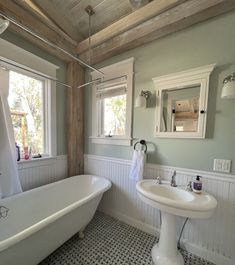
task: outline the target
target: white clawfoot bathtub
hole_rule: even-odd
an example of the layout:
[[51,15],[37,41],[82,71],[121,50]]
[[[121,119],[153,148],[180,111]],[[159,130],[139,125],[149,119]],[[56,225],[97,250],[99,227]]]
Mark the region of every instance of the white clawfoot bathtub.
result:
[[90,175],[81,175],[69,178],[47,185],[4,199],[0,200],[0,205],[9,208],[8,216],[0,219],[0,265],[36,265],[73,235],[86,226],[92,218],[97,208],[103,193],[111,187],[111,182],[107,179]]

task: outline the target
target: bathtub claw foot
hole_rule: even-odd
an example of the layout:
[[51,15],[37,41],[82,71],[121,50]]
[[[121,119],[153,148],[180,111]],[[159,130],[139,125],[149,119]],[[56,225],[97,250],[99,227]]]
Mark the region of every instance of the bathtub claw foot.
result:
[[85,237],[85,235],[83,231],[79,231],[78,234],[79,239],[84,239]]

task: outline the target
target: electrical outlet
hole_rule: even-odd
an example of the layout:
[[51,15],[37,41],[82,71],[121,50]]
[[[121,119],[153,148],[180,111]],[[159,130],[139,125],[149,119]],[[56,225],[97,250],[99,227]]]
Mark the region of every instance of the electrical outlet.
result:
[[214,158],[214,163],[213,170],[215,171],[227,173],[230,173],[231,169],[231,160],[215,159]]

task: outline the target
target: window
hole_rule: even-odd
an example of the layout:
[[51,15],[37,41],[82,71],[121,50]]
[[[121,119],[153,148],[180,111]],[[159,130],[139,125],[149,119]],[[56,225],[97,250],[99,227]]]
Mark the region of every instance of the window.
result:
[[47,154],[46,142],[44,118],[45,114],[44,98],[46,90],[46,80],[40,80],[30,76],[13,71],[9,71],[9,95],[8,100],[10,108],[13,125],[14,129],[15,139],[16,143],[20,146],[21,150],[24,150],[24,146],[32,149],[32,154]]
[[[95,84],[93,87],[93,107],[92,141],[94,143],[124,145],[130,145],[131,141],[131,134],[132,92],[133,66],[133,58],[114,64],[104,68],[100,69],[105,75],[105,77],[102,83]],[[97,73],[93,72],[92,77],[93,79],[98,78]]]
[[[56,79],[56,72],[59,67],[17,46],[2,39],[0,39],[0,58],[4,61],[1,61],[1,67],[5,70],[0,71],[0,80],[8,80],[7,84],[9,85],[9,101],[12,113],[12,118],[15,131],[15,139],[22,147],[27,145],[32,147],[32,153],[37,154],[39,153],[45,156],[57,156],[57,150],[56,145],[57,141],[56,120],[56,83],[50,81],[46,78],[42,78],[42,76],[49,76]],[[26,99],[22,96],[28,97],[28,106],[24,103]],[[20,95],[20,91],[24,92]]]

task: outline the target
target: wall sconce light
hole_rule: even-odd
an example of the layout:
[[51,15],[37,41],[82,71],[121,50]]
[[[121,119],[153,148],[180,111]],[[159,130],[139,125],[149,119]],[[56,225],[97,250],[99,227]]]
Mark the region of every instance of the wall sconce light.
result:
[[230,75],[225,78],[223,82],[223,86],[221,96],[221,98],[228,99],[235,99],[235,73],[234,73]]
[[151,96],[151,92],[149,91],[144,91],[142,90],[140,95],[136,97],[135,103],[135,107],[138,108],[146,108],[146,103],[147,99]]

